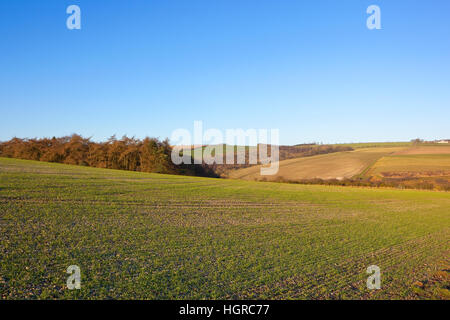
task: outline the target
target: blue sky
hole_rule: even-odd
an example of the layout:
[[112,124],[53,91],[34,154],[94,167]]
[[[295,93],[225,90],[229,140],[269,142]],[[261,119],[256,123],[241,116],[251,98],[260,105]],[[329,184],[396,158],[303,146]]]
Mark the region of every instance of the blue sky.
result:
[[[113,135],[169,137],[176,128],[193,129],[193,121],[202,120],[205,128],[231,129],[235,128],[279,128],[281,144],[292,144],[317,141],[326,143],[372,141],[403,141],[418,137],[427,139],[450,138],[450,1],[359,0],[271,1],[260,0],[170,1],[54,0],[42,1],[6,0],[0,2],[0,141],[15,137],[49,137],[79,133],[99,141]],[[366,8],[372,4],[380,5],[382,30],[368,30],[366,26]],[[66,25],[66,9],[71,3],[81,7],[81,30],[67,30]]]

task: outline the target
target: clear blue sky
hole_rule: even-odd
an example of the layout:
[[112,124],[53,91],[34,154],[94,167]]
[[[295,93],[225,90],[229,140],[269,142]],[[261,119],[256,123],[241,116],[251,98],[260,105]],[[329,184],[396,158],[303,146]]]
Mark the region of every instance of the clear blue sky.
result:
[[[450,138],[450,0],[390,0],[296,1],[234,0],[126,1],[98,0],[68,1],[2,0],[0,6],[0,141],[14,137],[50,137],[76,133],[102,140],[112,135],[169,137],[176,128],[193,129],[193,120],[202,120],[205,127],[224,130],[228,128],[279,128],[281,143],[288,144],[317,141],[327,143],[369,141],[401,141],[419,137],[427,139]],[[82,30],[66,29],[66,7],[72,4],[80,5],[82,15]],[[382,30],[368,30],[366,26],[366,8],[372,4],[380,5]]]

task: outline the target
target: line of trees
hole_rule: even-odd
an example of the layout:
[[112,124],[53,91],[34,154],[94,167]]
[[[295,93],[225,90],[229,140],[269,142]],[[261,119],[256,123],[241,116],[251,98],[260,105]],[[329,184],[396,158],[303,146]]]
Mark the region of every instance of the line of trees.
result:
[[155,138],[146,138],[141,140],[124,136],[121,140],[113,136],[105,142],[95,142],[76,134],[58,138],[26,139],[14,138],[6,142],[0,143],[0,156],[5,157],[25,159],[104,168],[148,172],[189,175],[208,176],[217,176],[207,165],[190,165],[186,164],[176,165],[171,161],[172,148],[169,143],[168,139],[161,141]]
[[[418,189],[427,190],[450,191],[450,182],[446,179],[432,177],[428,179],[414,178],[401,178],[393,179],[370,177],[347,179],[337,180],[339,179],[322,179],[318,178],[312,179],[304,179],[292,180],[281,177],[278,177],[271,182],[299,184],[328,185],[347,186],[372,187],[383,187],[403,189]],[[266,177],[259,179],[259,181],[268,181]]]

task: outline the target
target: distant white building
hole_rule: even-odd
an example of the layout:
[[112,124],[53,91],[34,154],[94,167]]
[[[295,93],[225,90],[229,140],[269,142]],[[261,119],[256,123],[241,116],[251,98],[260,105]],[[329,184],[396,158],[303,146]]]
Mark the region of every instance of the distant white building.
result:
[[436,143],[443,144],[447,144],[450,142],[447,140],[441,140]]

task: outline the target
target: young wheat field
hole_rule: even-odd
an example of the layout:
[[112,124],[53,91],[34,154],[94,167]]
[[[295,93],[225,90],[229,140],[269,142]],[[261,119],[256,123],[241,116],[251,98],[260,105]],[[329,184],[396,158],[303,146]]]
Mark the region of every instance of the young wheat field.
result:
[[[23,160],[0,158],[0,299],[48,298],[83,299],[113,298],[118,299],[255,299],[387,299],[448,298],[448,274],[450,255],[450,193],[446,192],[286,184],[166,175],[81,167]],[[75,264],[81,269],[81,290],[67,290],[67,267]],[[375,264],[381,269],[381,290],[368,290],[366,283],[368,276],[366,268]]]

